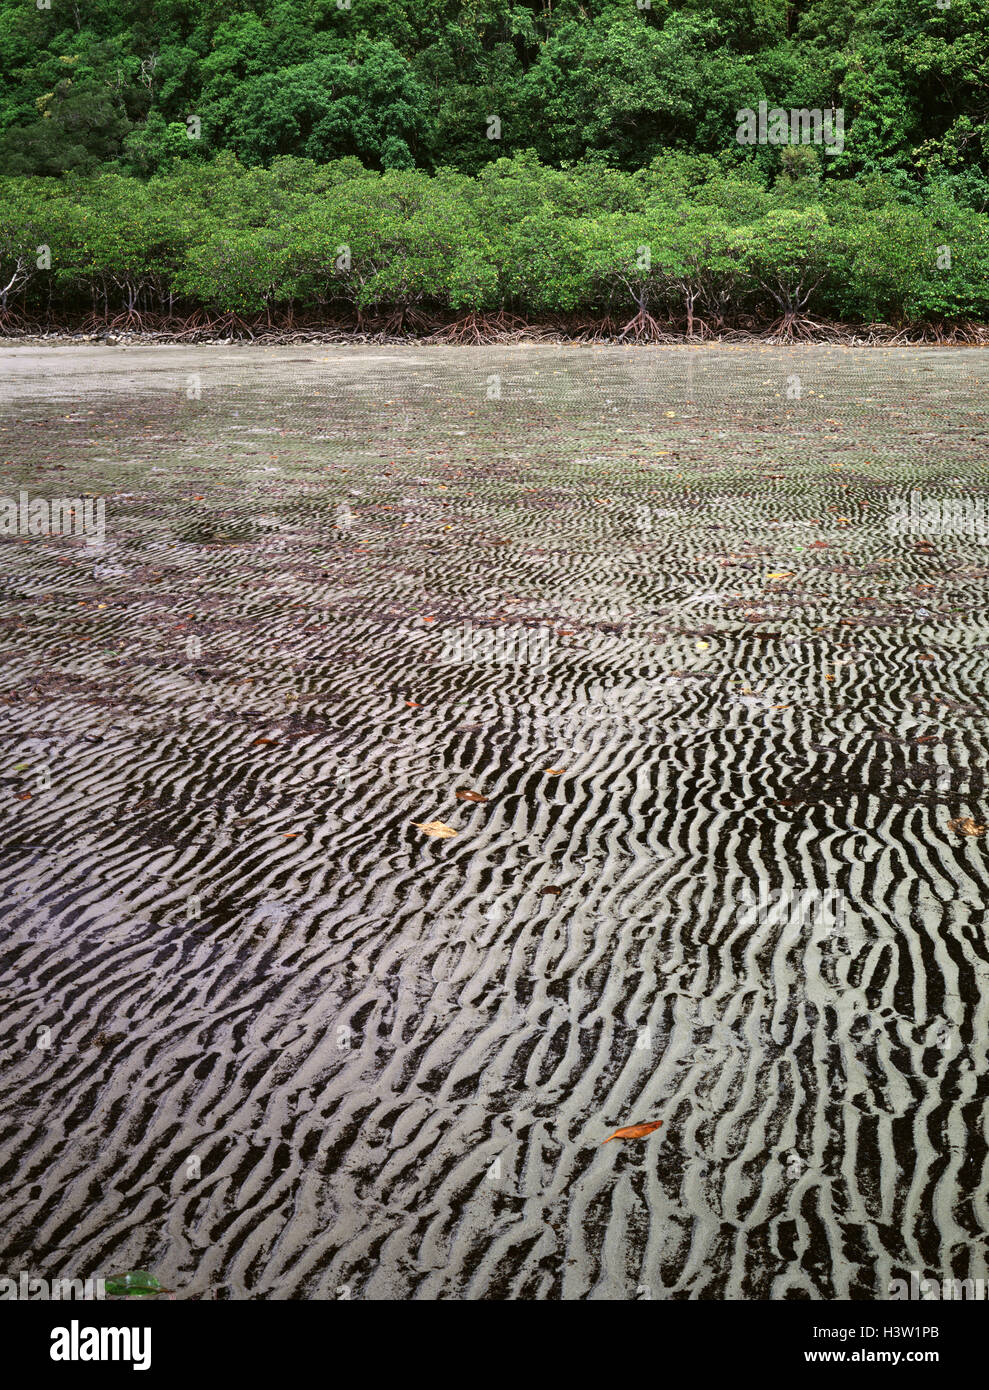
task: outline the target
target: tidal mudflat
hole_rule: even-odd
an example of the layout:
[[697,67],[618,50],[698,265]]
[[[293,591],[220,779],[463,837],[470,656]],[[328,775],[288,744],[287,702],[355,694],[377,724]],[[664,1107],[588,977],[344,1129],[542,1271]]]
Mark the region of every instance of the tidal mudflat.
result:
[[[25,534],[8,507],[0,603],[3,861],[3,1269],[83,1277],[147,1268],[180,1298],[527,1299],[882,1299],[903,1275],[987,1277],[987,788],[989,350],[798,348],[230,348],[3,348],[0,496],[105,500],[102,535]],[[603,1144],[617,1127],[659,1122],[646,1136]]]

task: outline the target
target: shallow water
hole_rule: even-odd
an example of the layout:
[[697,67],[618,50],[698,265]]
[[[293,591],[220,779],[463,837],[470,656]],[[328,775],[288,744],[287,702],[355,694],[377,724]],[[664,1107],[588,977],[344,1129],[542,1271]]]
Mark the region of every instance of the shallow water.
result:
[[[897,502],[989,498],[986,482],[989,351],[831,348],[231,348],[7,348],[0,352],[0,496],[106,498],[106,539],[17,535],[0,541],[3,872],[3,1271],[86,1277],[149,1268],[181,1298],[883,1298],[903,1273],[986,1278],[987,834],[986,798],[986,531],[954,521],[898,534]],[[649,1138],[601,1145],[615,1127],[662,1119]],[[458,834],[432,839],[413,825],[435,820]]]

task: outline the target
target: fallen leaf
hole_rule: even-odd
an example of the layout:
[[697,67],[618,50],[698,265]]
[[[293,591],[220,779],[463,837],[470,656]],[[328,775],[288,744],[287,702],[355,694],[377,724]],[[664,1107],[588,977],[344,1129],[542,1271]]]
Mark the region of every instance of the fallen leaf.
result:
[[420,702],[415,702],[406,700],[405,703],[408,707],[421,707]]
[[162,1293],[170,1293],[171,1291],[161,1286],[157,1278],[146,1271],[132,1271],[121,1275],[111,1276],[106,1279],[104,1289],[105,1293],[111,1296],[133,1296],[142,1297],[155,1296]]
[[424,823],[411,823],[417,828],[423,829],[424,833],[432,837],[441,838],[449,838],[457,835],[458,833],[455,829],[439,821],[433,821]]
[[470,802],[479,803],[487,802],[490,799],[470,789],[458,789],[455,794],[457,799]]
[[768,579],[781,579],[793,577],[794,572],[783,571],[769,572],[765,577]]
[[664,1122],[660,1121],[634,1125],[618,1129],[602,1143],[610,1142],[614,1139],[632,1139],[643,1138],[661,1126]]
[[541,895],[558,895],[562,893],[562,888],[555,886],[546,886],[541,891]]
[[555,769],[551,768],[545,770],[548,775],[562,775],[566,769]]
[[962,834],[969,836],[980,836],[986,833],[987,827],[983,825],[977,825],[972,817],[965,817],[947,821],[948,828]]

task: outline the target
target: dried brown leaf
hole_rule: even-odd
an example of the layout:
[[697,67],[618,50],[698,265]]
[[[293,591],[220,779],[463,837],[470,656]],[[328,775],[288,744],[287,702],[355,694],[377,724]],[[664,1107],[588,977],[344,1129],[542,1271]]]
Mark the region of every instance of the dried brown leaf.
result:
[[963,817],[947,821],[948,828],[964,835],[976,837],[985,834],[987,830],[986,825],[977,825],[972,817]]
[[424,823],[411,823],[417,828],[423,829],[424,833],[432,837],[441,838],[447,838],[456,836],[459,833],[454,829],[440,821],[432,821]]

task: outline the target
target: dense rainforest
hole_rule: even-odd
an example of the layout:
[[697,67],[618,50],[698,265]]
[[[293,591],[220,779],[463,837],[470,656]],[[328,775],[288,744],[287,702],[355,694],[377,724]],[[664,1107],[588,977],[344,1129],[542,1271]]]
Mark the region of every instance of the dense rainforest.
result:
[[[321,321],[386,331],[434,331],[445,324],[466,338],[528,320],[644,336],[754,330],[813,335],[824,321],[934,325],[936,335],[964,335],[989,317],[989,0],[500,0],[403,2],[384,0],[0,0],[0,329],[9,333],[58,323],[244,331]],[[843,138],[828,142],[806,128],[792,140],[740,139],[740,114],[760,108],[839,114]]]

